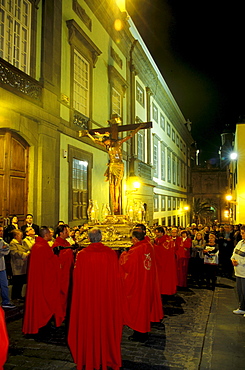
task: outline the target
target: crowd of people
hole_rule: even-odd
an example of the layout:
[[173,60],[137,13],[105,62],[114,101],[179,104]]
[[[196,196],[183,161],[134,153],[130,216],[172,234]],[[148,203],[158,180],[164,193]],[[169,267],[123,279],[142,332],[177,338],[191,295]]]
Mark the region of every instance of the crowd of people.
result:
[[[0,227],[0,283],[2,299],[2,307],[7,309],[14,308],[17,302],[24,302],[23,335],[45,337],[49,334],[51,324],[58,327],[64,322],[66,326],[69,346],[77,369],[94,369],[105,368],[119,369],[121,365],[121,356],[120,347],[123,324],[134,330],[129,341],[146,342],[152,325],[160,325],[164,315],[162,302],[182,289],[188,289],[188,285],[214,290],[218,274],[233,279],[234,268],[238,282],[239,308],[232,312],[245,315],[245,242],[245,227],[227,225],[214,227],[193,224],[188,228],[157,226],[148,234],[145,224],[136,224],[131,231],[131,247],[119,255],[102,243],[102,231],[96,227],[91,228],[86,224],[72,228],[60,220],[55,228],[41,227],[33,223],[33,215],[27,214],[26,223],[19,229],[17,216],[13,217],[11,224],[6,228]],[[9,298],[8,279],[12,281],[12,303]],[[78,247],[83,240],[87,240],[86,247]],[[26,295],[22,292],[26,283]]]

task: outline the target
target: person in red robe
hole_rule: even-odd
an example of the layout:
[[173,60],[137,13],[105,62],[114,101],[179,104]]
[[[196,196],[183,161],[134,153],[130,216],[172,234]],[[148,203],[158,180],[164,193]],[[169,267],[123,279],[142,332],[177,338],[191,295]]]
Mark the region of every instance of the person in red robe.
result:
[[51,238],[49,228],[43,226],[40,230],[40,236],[36,238],[36,241],[31,250],[29,258],[29,264],[27,274],[27,286],[23,325],[22,330],[24,334],[36,334],[49,323],[50,319],[53,317],[55,318],[56,326],[60,326],[64,318],[61,308],[59,287],[60,289],[60,274],[59,259],[53,252],[48,243]]
[[135,228],[132,232],[132,246],[128,251],[121,254],[119,262],[120,264],[120,271],[123,283],[124,293],[126,299],[124,302],[124,316],[125,324],[134,330],[133,335],[129,337],[130,340],[142,342],[146,342],[151,326],[151,322],[158,322],[163,318],[163,314],[157,271],[153,246],[145,238],[144,233],[140,228]]
[[78,252],[74,268],[72,298],[68,336],[68,342],[73,358],[78,370],[85,368],[87,370],[106,370],[107,366],[115,370],[119,369],[121,365],[121,351],[120,346],[123,326],[122,307],[122,292],[119,271],[118,259],[115,251],[101,243],[101,229],[94,228],[89,231],[88,236],[91,243],[89,246]]
[[166,235],[162,226],[157,226],[155,230],[156,237],[154,241],[154,248],[158,273],[159,281],[160,293],[164,295],[172,295],[176,293],[177,289],[177,277],[176,258],[175,253],[176,249],[173,241],[170,236]]
[[57,247],[61,247],[66,248],[59,251],[58,255],[60,263],[61,275],[60,283],[61,303],[64,317],[67,313],[67,303],[69,299],[71,292],[72,276],[74,264],[74,254],[73,249],[69,248],[71,246],[69,242],[65,239],[69,237],[69,226],[66,224],[61,224],[57,226],[56,232],[58,235],[55,240],[52,246],[53,250]]
[[3,370],[3,367],[7,359],[8,350],[9,342],[6,325],[4,312],[2,308],[0,306],[0,370]]
[[177,259],[177,285],[180,287],[187,287],[188,263],[189,264],[191,245],[192,247],[192,242],[191,238],[188,237],[187,233],[184,229],[180,234],[181,236],[178,240],[177,245],[177,249],[176,253]]

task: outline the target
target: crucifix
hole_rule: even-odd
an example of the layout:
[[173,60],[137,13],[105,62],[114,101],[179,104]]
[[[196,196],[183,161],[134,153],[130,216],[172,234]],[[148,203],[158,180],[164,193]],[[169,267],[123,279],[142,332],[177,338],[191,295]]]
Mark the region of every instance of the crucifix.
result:
[[[124,167],[122,151],[122,144],[131,138],[141,129],[145,129],[152,128],[152,122],[146,122],[137,124],[119,125],[121,123],[121,119],[117,115],[113,115],[111,120],[108,121],[111,126],[97,129],[79,131],[79,137],[87,136],[91,138],[94,142],[102,146],[107,150],[109,157],[109,161],[107,169],[105,172],[104,176],[106,176],[106,181],[109,181],[110,196],[114,215],[120,213],[120,211],[121,180],[122,181],[124,173]],[[129,135],[122,138],[118,137],[119,132],[124,132],[127,131],[131,131]]]

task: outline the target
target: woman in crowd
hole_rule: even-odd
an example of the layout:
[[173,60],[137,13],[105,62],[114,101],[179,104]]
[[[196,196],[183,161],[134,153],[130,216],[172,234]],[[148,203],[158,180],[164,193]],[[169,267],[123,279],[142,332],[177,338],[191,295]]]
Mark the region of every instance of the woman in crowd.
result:
[[202,233],[198,231],[195,235],[193,242],[192,240],[192,245],[190,263],[190,272],[192,276],[193,280],[200,288],[203,283],[204,267],[204,254],[203,252],[205,248],[206,244],[206,242]]
[[23,300],[22,294],[22,289],[24,284],[26,284],[27,263],[27,259],[30,253],[30,249],[22,244],[22,240],[23,234],[21,230],[12,230],[13,238],[10,243],[11,266],[12,268],[13,276],[12,299],[17,299],[21,301]]
[[204,257],[204,263],[205,267],[206,279],[207,289],[210,289],[210,282],[211,280],[212,286],[211,284],[211,289],[214,291],[217,278],[217,274],[219,259],[218,255],[219,253],[219,245],[217,244],[216,237],[215,235],[210,233],[209,236],[209,240],[204,250],[203,249]]

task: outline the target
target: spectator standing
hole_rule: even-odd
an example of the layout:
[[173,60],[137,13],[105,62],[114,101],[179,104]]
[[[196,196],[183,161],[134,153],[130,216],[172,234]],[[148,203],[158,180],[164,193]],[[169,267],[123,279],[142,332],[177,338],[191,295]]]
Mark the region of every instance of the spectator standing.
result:
[[31,250],[32,247],[35,243],[35,232],[33,228],[31,227],[27,227],[25,233],[26,233],[26,237],[23,239],[22,243],[23,247],[27,249],[27,250]]
[[245,226],[241,226],[240,230],[242,238],[235,247],[231,257],[232,264],[234,267],[236,279],[236,283],[239,303],[239,305],[238,309],[234,310],[233,313],[236,314],[243,314],[245,318]]
[[0,226],[0,285],[2,301],[2,307],[5,308],[15,308],[15,306],[14,305],[10,303],[9,296],[8,280],[5,268],[5,261],[4,257],[9,254],[10,250],[9,246],[3,239],[3,226]]
[[189,270],[191,274],[193,281],[200,287],[201,287],[204,281],[204,255],[203,251],[204,251],[206,245],[206,241],[204,239],[202,232],[197,232],[193,241],[192,242],[191,254],[190,263],[190,268]]
[[27,263],[27,259],[30,253],[30,250],[22,244],[22,238],[23,234],[21,230],[12,230],[13,236],[14,236],[10,243],[10,247],[11,265],[13,274],[13,278],[12,283],[13,281],[12,292],[12,299],[16,299],[23,302],[22,291],[23,285],[26,284]]
[[9,225],[5,228],[4,233],[3,239],[9,244],[13,237],[12,230],[17,230],[19,229],[18,222],[18,217],[15,215],[13,215],[11,221]]
[[101,243],[101,230],[94,228],[88,232],[89,239],[91,243],[88,247],[78,252],[74,270],[72,298],[70,321],[68,336],[68,342],[70,349],[78,370],[85,369],[107,369],[107,367],[117,370],[121,367],[121,354],[120,347],[123,323],[122,314],[122,293],[117,256],[115,252],[108,247]]
[[210,233],[209,236],[209,240],[205,247],[204,252],[203,250],[204,256],[204,261],[207,287],[207,289],[210,289],[210,282],[211,280],[212,286],[211,284],[211,289],[214,291],[217,278],[217,273],[219,261],[219,246],[217,242],[216,241],[216,237],[215,235]]
[[32,227],[35,231],[35,235],[39,236],[39,226],[34,223],[33,222],[33,215],[29,213],[29,214],[26,215],[26,224],[24,224],[21,228],[22,231],[25,238],[25,232],[27,227]]

